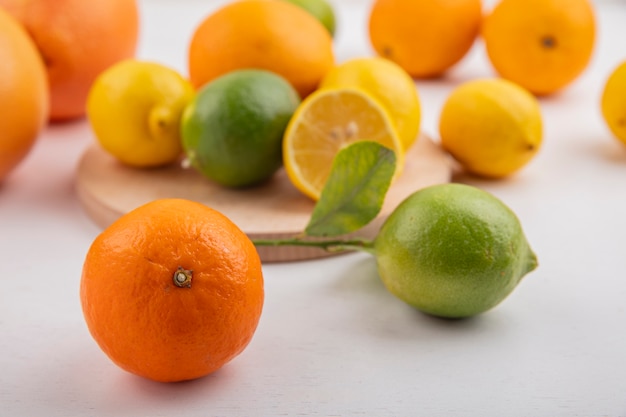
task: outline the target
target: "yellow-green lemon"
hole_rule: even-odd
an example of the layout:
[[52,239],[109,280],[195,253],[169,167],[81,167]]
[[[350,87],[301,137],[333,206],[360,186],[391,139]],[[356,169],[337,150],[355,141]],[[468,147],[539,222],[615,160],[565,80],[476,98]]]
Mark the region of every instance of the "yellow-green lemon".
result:
[[505,204],[491,194],[475,187],[459,184],[443,184],[428,187],[415,192],[400,204],[385,221],[375,240],[374,245],[379,274],[385,285],[392,294],[421,311],[432,315],[449,318],[459,318],[473,316],[489,310],[497,305],[511,293],[525,275],[537,267],[537,258],[528,243],[518,218]]

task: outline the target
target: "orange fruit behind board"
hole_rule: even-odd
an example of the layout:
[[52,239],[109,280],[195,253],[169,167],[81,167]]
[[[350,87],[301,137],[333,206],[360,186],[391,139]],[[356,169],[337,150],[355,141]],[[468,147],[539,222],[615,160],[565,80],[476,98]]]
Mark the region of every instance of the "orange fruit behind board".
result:
[[423,78],[440,76],[457,63],[468,53],[478,35],[482,18],[482,7],[481,0],[375,0],[370,10],[368,31],[371,44],[376,53],[395,62],[407,71],[413,78]]
[[27,156],[44,126],[48,116],[48,88],[46,78],[45,68],[34,44],[22,26],[10,15],[0,8],[0,182]]
[[86,99],[92,82],[102,71],[120,60],[134,56],[139,34],[139,14],[136,0],[54,0],[0,0],[0,7],[3,7],[25,26],[38,48],[47,68],[50,91],[50,120],[71,119],[84,116]]
[[83,313],[90,332],[98,344],[114,363],[127,371],[156,381],[169,382],[199,378],[217,370],[244,350],[255,332],[262,310],[264,295],[261,261],[252,242],[238,227],[222,214],[202,204],[182,199],[162,199],[150,202],[124,215],[102,232],[93,242],[84,261],[80,290]]
[[309,13],[300,7],[285,1],[275,0],[239,0],[230,3],[217,10],[205,18],[194,31],[188,48],[188,69],[191,82],[198,88],[221,75],[237,69],[256,68],[274,72],[288,80],[303,98],[316,89],[321,79],[334,64],[332,37],[323,25]]
[[557,92],[573,82],[584,70],[590,62],[594,49],[596,28],[594,10],[590,0],[501,0],[485,18],[482,33],[488,57],[496,71],[503,77],[518,84],[537,95],[545,95]]

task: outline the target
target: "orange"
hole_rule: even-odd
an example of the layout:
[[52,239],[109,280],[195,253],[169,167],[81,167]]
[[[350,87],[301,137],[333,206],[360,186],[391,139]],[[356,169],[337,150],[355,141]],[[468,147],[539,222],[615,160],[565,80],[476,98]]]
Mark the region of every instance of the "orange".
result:
[[86,255],[80,287],[80,297],[85,319],[92,336],[113,362],[127,371],[156,381],[169,382],[199,378],[215,371],[242,352],[252,339],[261,315],[264,297],[261,262],[254,246],[248,237],[224,215],[199,203],[181,199],[159,199],[146,204],[122,216],[97,236]]
[[48,114],[48,88],[46,79],[45,68],[34,44],[22,26],[10,15],[0,8],[0,182],[4,179],[30,152],[46,122]]
[[136,0],[95,0],[91,1],[75,0],[0,0],[0,7],[4,7],[22,23],[34,40],[46,64],[50,89],[50,120],[61,120],[79,117],[85,114],[86,99],[92,83],[99,73],[116,62],[134,55],[138,39],[139,19]]
[[193,33],[188,52],[188,68],[191,82],[198,88],[221,75],[234,70],[250,68],[263,69],[277,73],[289,81],[303,98],[316,89],[321,79],[334,64],[332,37],[322,24],[312,15],[300,7],[286,1],[274,0],[239,0],[230,3],[217,10],[203,20]]
[[395,179],[399,176],[404,166],[404,149],[392,119],[385,107],[370,93],[358,87],[329,87],[318,90],[306,98],[300,105],[290,120],[283,138],[283,161],[288,178],[295,187],[313,200],[318,200],[329,176],[334,159],[339,151],[352,143],[365,140],[374,141],[394,151],[396,156],[396,166]]
[[374,0],[369,13],[369,39],[376,53],[395,62],[403,68],[414,78],[423,78],[439,76],[461,60],[470,50],[479,33],[482,16],[481,0]]
[[589,0],[501,0],[485,18],[482,33],[488,57],[496,71],[503,77],[518,84],[537,95],[547,95],[562,89],[571,83],[584,71],[591,59],[594,50],[596,29],[594,10]]

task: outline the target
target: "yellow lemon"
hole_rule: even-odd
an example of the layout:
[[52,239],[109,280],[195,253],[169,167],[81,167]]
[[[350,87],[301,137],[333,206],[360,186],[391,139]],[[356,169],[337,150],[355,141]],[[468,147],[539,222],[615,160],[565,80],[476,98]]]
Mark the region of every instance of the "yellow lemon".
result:
[[191,84],[176,71],[160,64],[131,59],[118,63],[102,73],[93,84],[88,97],[87,106],[87,115],[97,140],[104,149],[124,164],[136,167],[152,167],[170,164],[178,160],[182,153],[182,147],[180,133],[180,120],[184,109],[194,96],[195,92]]
[[467,82],[456,88],[447,99],[442,108],[439,123],[441,144],[469,173],[490,178],[499,178],[507,176],[517,171],[527,164],[537,153],[542,143],[543,127],[541,111],[537,99],[525,89],[509,81],[502,79],[481,79]]
[[308,96],[297,108],[287,127],[283,140],[283,162],[289,179],[300,191],[314,200],[318,200],[331,170],[332,163],[337,153],[346,146],[357,141],[365,140],[374,141],[393,150],[396,155],[396,178],[403,168],[404,154],[400,140],[390,117],[384,107],[368,93],[360,89],[344,87],[332,89],[321,89]]
[[327,73],[320,83],[320,88],[353,87],[358,87],[368,92],[385,107],[393,121],[401,140],[404,150],[408,149],[417,139],[421,121],[421,108],[419,96],[415,83],[408,73],[397,64],[387,59],[376,57],[364,57],[351,59],[336,66]]
[[611,131],[617,139],[626,144],[626,61],[624,61],[613,70],[606,82],[603,91],[601,99],[601,107],[603,118]]

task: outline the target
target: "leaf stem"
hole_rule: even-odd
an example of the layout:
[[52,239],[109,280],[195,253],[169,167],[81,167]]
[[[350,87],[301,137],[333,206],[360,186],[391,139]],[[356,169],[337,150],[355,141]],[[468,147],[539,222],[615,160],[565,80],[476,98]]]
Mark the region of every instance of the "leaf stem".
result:
[[286,239],[252,239],[252,242],[257,246],[297,246],[316,247],[324,250],[328,252],[353,251],[360,251],[375,254],[374,244],[373,240],[358,238],[341,240],[343,239],[317,240],[306,240],[298,238],[288,238]]

